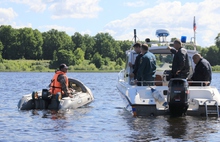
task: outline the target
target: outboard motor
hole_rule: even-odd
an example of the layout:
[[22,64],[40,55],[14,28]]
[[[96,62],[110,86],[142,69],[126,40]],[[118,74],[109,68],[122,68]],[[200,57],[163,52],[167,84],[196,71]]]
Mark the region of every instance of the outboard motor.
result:
[[187,110],[189,105],[189,96],[188,83],[186,79],[176,78],[174,78],[170,80],[168,86],[168,92],[167,99],[169,107],[169,112],[170,110],[171,115],[176,116],[181,116],[186,113]]

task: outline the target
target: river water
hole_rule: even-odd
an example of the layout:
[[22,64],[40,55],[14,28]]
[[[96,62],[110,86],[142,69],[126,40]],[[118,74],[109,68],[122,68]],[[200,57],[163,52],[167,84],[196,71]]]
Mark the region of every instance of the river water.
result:
[[[54,73],[41,73],[9,72],[0,72],[0,94],[0,141],[53,141],[93,142],[124,142],[171,141],[187,141],[191,142],[198,141],[207,142],[220,141],[220,124],[219,119],[211,118],[190,117],[190,116],[176,118],[172,118],[168,116],[146,117],[133,117],[129,112],[124,109],[124,104],[116,87],[117,79],[117,73],[67,73],[68,77],[78,79],[91,89],[96,100],[86,107],[73,110],[69,110],[64,112],[54,112],[47,110],[41,110],[21,111],[17,109],[17,104],[21,96],[47,87]],[[212,85],[216,86],[220,91],[220,86],[219,82],[220,78],[220,73],[214,73]]]

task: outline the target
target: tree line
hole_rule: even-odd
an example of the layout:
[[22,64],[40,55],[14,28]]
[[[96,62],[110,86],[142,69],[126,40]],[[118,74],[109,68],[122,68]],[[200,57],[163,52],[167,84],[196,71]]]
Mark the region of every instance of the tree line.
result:
[[92,62],[98,69],[103,65],[108,65],[109,61],[114,61],[117,65],[122,65],[125,60],[124,52],[131,46],[132,42],[127,40],[125,41],[116,41],[110,34],[106,33],[99,33],[94,36],[91,36],[87,34],[82,35],[76,31],[72,36],[67,35],[65,32],[52,29],[46,32],[41,33],[39,30],[25,27],[26,28],[15,29],[8,25],[2,25],[0,28],[0,59],[13,60],[21,59],[34,60],[51,60],[50,65],[51,68],[56,68],[61,63],[65,63],[69,65],[78,65],[85,60],[89,60],[91,64]]
[[[133,42],[128,40],[120,41],[115,40],[109,33],[99,33],[94,36],[91,36],[87,34],[82,35],[78,32],[75,32],[74,35],[70,36],[64,32],[53,29],[46,32],[40,32],[39,30],[26,27],[18,29],[13,28],[9,25],[0,25],[0,61],[3,62],[3,59],[10,60],[24,59],[29,60],[50,60],[50,68],[57,68],[58,64],[65,63],[68,65],[77,65],[81,64],[84,60],[88,60],[92,64],[99,68],[103,65],[107,65],[112,61],[116,63],[116,65],[122,66],[126,62],[126,57],[124,53],[130,48]],[[196,47],[203,57],[205,57],[209,61],[212,66],[220,65],[220,57],[219,59],[220,51],[220,32],[215,39],[215,45],[205,48],[198,46]]]

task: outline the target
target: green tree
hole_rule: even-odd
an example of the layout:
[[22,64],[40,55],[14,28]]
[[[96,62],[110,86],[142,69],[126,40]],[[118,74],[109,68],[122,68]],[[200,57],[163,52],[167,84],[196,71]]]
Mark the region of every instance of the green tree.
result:
[[220,34],[219,32],[216,38],[215,37],[215,42],[217,47],[220,48]]
[[171,42],[173,42],[178,38],[174,37],[172,39],[171,37]]
[[107,67],[110,63],[110,58],[107,57],[103,59],[104,65],[107,65]]
[[209,61],[212,66],[218,65],[219,61],[219,48],[216,46],[211,46],[211,48],[210,46],[206,55],[206,59]]
[[0,27],[0,41],[2,42],[4,49],[3,47],[2,54],[2,58],[5,59],[19,59],[18,53],[19,51],[19,47],[18,49],[19,45],[18,37],[19,33],[18,30],[13,29],[10,25],[8,26],[3,25],[1,26]]
[[63,49],[69,51],[74,51],[74,46],[75,46],[73,42],[72,41],[71,37],[69,36],[64,32],[60,32],[57,30],[53,29],[47,32],[45,32],[41,35],[43,35],[43,59],[50,60],[51,60],[53,59],[53,55],[54,51],[62,50]]
[[75,32],[73,36],[71,36],[72,41],[75,43],[75,49],[77,48],[81,48],[85,53],[86,47],[84,43],[84,39],[82,35],[78,32]]
[[122,59],[120,58],[119,57],[116,61],[116,65],[122,66],[124,64]]
[[43,39],[41,33],[37,30],[33,30],[30,28],[22,28],[20,29],[19,30],[19,35],[18,39],[20,43],[19,46],[19,54],[20,58],[31,59],[41,59],[42,55],[42,51]]
[[73,65],[73,63],[74,57],[72,52],[71,51],[67,51],[67,50],[62,49],[57,52],[55,50],[54,54],[54,58],[50,63],[50,68],[57,68],[60,64],[64,63],[68,65],[68,66]]
[[84,61],[84,52],[81,48],[77,48],[74,52],[74,62],[77,66],[78,65]]
[[210,48],[201,48],[200,53],[204,58],[207,58],[207,53],[209,49]]
[[116,42],[113,38],[109,33],[98,33],[94,38],[95,42],[96,42],[94,46],[94,51],[100,53],[98,54],[102,55],[103,58],[108,57],[113,61],[116,59],[116,53],[115,48]]
[[122,41],[117,41],[118,44],[122,52],[125,53],[126,51],[131,49],[133,44],[132,41],[126,40]]
[[85,53],[85,57],[83,57],[87,60],[91,60],[93,56],[95,53],[94,48],[95,42],[94,38],[90,36],[87,34],[85,34],[83,38],[84,38],[84,42],[86,49]]
[[115,58],[119,58],[119,57],[125,62],[126,61],[126,57],[125,53],[126,51],[131,49],[133,44],[132,45],[132,41],[126,40],[124,41],[117,41],[118,45],[118,46],[120,49],[119,48],[117,52],[116,50],[117,57]]
[[4,49],[2,42],[0,40],[0,62],[3,62],[2,53],[3,47]]
[[100,68],[104,63],[104,62],[100,54],[99,53],[95,53],[90,63],[91,63],[95,64],[96,68]]

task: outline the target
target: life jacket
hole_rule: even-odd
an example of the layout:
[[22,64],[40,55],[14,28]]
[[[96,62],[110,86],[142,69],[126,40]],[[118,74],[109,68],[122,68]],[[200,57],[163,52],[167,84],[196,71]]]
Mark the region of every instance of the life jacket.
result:
[[61,71],[56,71],[55,75],[54,75],[52,80],[51,81],[49,92],[54,95],[55,95],[59,92],[62,94],[64,94],[64,91],[62,90],[62,86],[60,82],[57,80],[59,75],[63,75],[64,76],[66,81],[66,85],[68,86],[68,77],[65,75],[67,74]]

